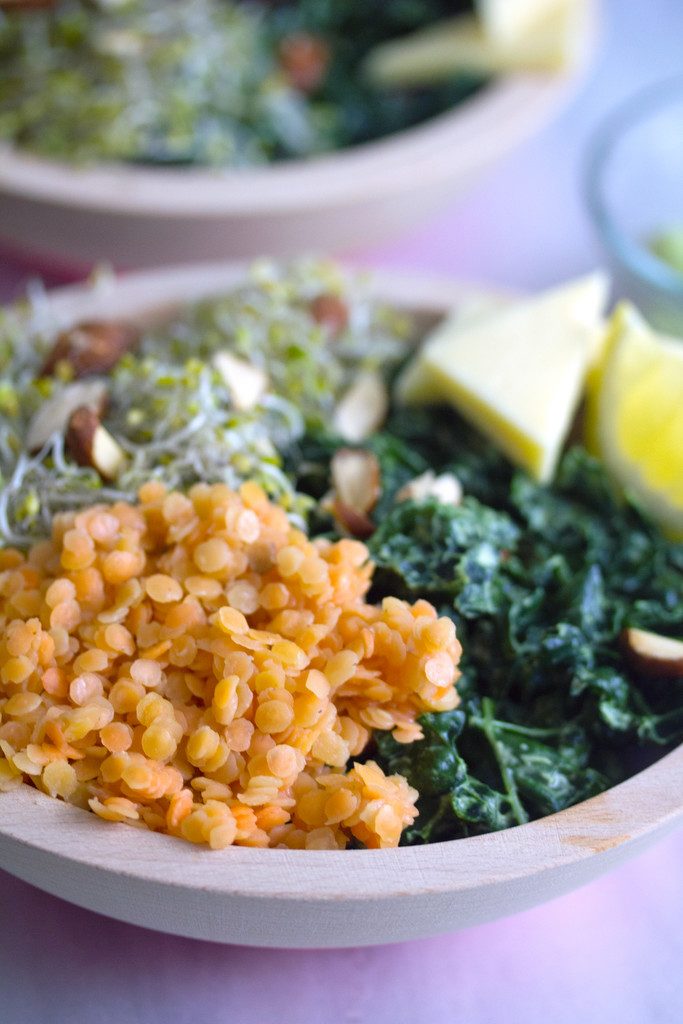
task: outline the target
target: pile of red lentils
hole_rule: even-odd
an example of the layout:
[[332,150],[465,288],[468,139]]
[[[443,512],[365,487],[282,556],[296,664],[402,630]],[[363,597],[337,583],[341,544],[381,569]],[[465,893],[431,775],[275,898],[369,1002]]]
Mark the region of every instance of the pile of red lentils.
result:
[[420,738],[418,714],[454,708],[460,649],[451,620],[439,618],[431,604],[386,598],[379,607],[365,602],[373,569],[365,545],[353,540],[309,540],[257,486],[247,483],[237,493],[221,485],[197,485],[185,496],[152,481],[141,489],[138,504],[101,505],[56,517],[51,540],[38,543],[25,556],[12,548],[0,552],[0,790],[25,782],[109,820],[148,828],[219,849],[232,845],[318,849],[343,849],[352,837],[369,847],[393,847],[416,816],[416,793],[401,776],[386,776],[375,762],[347,764],[365,751],[374,730],[391,730],[398,741],[408,743]]

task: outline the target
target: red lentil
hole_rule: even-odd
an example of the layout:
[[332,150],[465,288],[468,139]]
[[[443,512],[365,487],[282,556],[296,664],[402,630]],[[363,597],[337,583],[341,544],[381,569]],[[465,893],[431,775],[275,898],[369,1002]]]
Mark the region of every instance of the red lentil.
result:
[[36,545],[25,557],[13,550],[0,551],[0,791],[29,781],[47,794],[93,809],[104,820],[135,823],[220,850],[231,844],[338,850],[353,837],[370,847],[394,846],[416,815],[416,793],[401,776],[388,777],[371,761],[346,770],[348,759],[363,753],[373,730],[391,730],[400,743],[419,739],[418,714],[454,708],[460,649],[453,625],[423,600],[413,605],[389,597],[378,607],[365,602],[373,570],[366,547],[357,541],[309,541],[253,483],[234,493],[223,485],[199,485],[186,494],[168,493],[156,481],[141,489],[139,505],[99,506],[55,518],[52,541]]

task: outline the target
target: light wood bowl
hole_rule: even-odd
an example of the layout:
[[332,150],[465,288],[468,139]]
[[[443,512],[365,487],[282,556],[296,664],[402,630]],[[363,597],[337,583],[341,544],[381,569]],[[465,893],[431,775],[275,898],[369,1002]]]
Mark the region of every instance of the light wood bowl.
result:
[[[170,837],[102,822],[96,816],[47,797],[28,785],[0,796],[0,866],[28,882],[76,904],[127,922],[171,933],[218,942],[280,947],[336,947],[407,940],[470,925],[520,911],[588,882],[683,822],[683,745],[646,770],[601,795],[552,816],[499,833],[419,847],[381,851],[291,851],[236,848],[214,853]],[[60,326],[91,316],[117,316],[149,321],[182,302],[223,291],[244,276],[244,270],[233,265],[205,265],[109,280],[96,288],[69,288],[53,293],[48,300]],[[374,275],[374,290],[381,297],[432,322],[473,294],[473,289],[448,281],[392,275]]]
[[501,78],[448,113],[385,139],[314,159],[293,161],[253,170],[224,172],[207,169],[158,169],[100,165],[82,169],[34,157],[15,149],[0,146],[0,237],[14,249],[84,267],[103,260],[125,267],[151,266],[199,259],[250,258],[266,253],[280,255],[310,250],[332,252],[368,245],[416,226],[479,178],[481,174],[551,117],[576,87],[593,48],[594,18],[588,17],[579,62],[571,73],[553,76],[540,74]]

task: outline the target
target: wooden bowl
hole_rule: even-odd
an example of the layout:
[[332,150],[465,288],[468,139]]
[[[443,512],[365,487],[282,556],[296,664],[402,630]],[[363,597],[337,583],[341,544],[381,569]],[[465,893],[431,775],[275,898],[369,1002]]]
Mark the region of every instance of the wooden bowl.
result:
[[549,119],[576,85],[592,48],[593,30],[588,25],[579,65],[571,74],[552,76],[541,74],[500,79],[448,113],[385,139],[330,155],[244,171],[223,172],[209,169],[159,169],[99,165],[83,169],[38,158],[13,148],[0,148],[0,237],[14,249],[80,266],[104,260],[119,266],[151,266],[197,259],[250,258],[266,253],[279,255],[310,250],[332,252],[370,244],[414,227],[479,178],[482,172]]
[[[128,922],[176,934],[220,942],[280,947],[335,947],[407,940],[482,922],[525,909],[593,879],[683,822],[683,745],[646,770],[601,795],[552,816],[502,832],[419,847],[379,851],[293,851],[232,848],[216,853],[169,837],[102,821],[92,814],[52,799],[27,785],[0,795],[0,866],[28,882],[76,904]],[[181,302],[224,290],[245,274],[243,270],[225,264],[136,275],[88,289],[64,289],[48,299],[60,325],[94,315],[146,319]],[[433,322],[473,291],[450,282],[393,275],[375,277],[375,290],[380,296]]]

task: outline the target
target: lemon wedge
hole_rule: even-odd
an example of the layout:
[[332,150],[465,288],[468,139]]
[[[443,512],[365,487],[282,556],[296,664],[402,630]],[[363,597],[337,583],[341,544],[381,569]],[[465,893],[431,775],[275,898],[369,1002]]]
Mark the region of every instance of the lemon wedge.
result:
[[636,497],[642,507],[672,536],[683,540],[683,341],[654,333],[634,307],[623,303],[617,308],[610,323],[604,357],[589,381],[586,427],[588,446],[600,456],[617,482]]
[[[430,370],[426,367],[422,355],[424,347],[418,356],[409,363],[396,382],[394,388],[394,397],[399,404],[410,405],[424,405],[437,403],[443,399],[437,387]],[[474,292],[462,298],[449,316],[447,323],[454,329],[461,329],[478,321],[493,313],[510,306],[514,300],[509,297],[493,292]],[[433,337],[441,333],[440,329]]]
[[[492,318],[494,314],[511,309],[521,301],[503,293],[474,291],[461,300],[446,319],[426,341],[418,354],[399,376],[395,384],[394,397],[399,404],[412,405],[436,404],[445,398],[425,358],[432,344],[465,328]],[[591,365],[598,363],[605,338],[604,330],[599,328],[608,290],[608,282],[605,274],[599,271],[557,288],[536,300],[551,306],[553,315],[560,319],[577,320],[590,328],[593,343],[590,358]],[[525,299],[522,309],[528,305]]]
[[530,299],[526,299],[462,324],[457,317],[447,319],[436,330],[396,384],[396,398],[406,404],[424,404],[431,401],[447,401],[521,467],[542,482],[551,478],[575,413],[588,370],[598,357],[604,332],[602,314],[609,288],[605,275],[597,273]]
[[[518,34],[508,18],[501,19],[492,8],[481,12],[483,19],[471,13],[447,18],[407,36],[380,44],[371,51],[366,59],[364,73],[375,86],[382,88],[413,88],[432,85],[463,71],[478,74],[503,74],[523,71],[542,72],[564,72],[576,66],[584,47],[590,21],[587,0],[559,0],[559,2],[534,5],[543,9],[533,21],[529,19],[526,30]],[[503,9],[499,2],[495,10]]]
[[496,39],[519,40],[545,18],[568,5],[566,0],[475,0],[475,11],[483,28],[487,35]]

